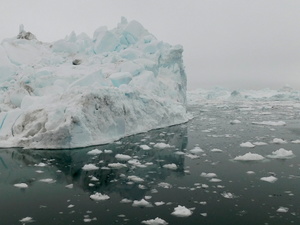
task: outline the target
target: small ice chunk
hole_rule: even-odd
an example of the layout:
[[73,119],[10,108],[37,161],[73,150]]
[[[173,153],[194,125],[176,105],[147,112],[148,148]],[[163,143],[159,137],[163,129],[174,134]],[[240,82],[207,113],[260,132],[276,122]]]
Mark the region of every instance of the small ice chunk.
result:
[[144,199],[139,200],[141,201],[135,200],[134,199],[132,206],[135,207],[153,207],[151,206],[153,205]]
[[57,181],[51,178],[45,178],[47,179],[41,179],[38,181],[42,182],[47,183],[51,184],[49,183],[54,183]]
[[291,141],[291,143],[298,144],[300,144],[300,140],[298,138],[297,140]]
[[171,145],[164,143],[157,143],[153,146],[156,148],[163,149],[173,147]]
[[90,195],[90,197],[92,200],[99,201],[108,200],[110,197],[107,195],[96,192],[95,194]]
[[22,218],[21,220],[18,220],[22,223],[27,223],[34,222],[33,218],[31,217],[24,217],[26,218]]
[[160,206],[165,204],[165,202],[161,201],[159,202],[157,202],[153,203],[157,206]]
[[252,122],[252,124],[257,125],[262,125],[277,126],[284,126],[287,124],[283,121],[276,121],[278,122],[274,121],[265,121],[261,122]]
[[207,213],[200,213],[201,216],[206,217],[207,215]]
[[46,167],[47,165],[47,164],[40,162],[42,163],[36,164],[33,166],[40,167]]
[[128,176],[128,179],[135,182],[143,182],[145,181],[141,178],[137,176],[131,175],[133,176]]
[[211,178],[216,177],[218,176],[214,173],[207,173],[203,172],[199,175],[202,177]]
[[172,170],[176,170],[178,168],[176,164],[172,163],[173,164],[167,164],[163,165],[164,168]]
[[127,167],[125,164],[119,163],[112,163],[108,164],[108,166],[115,169],[119,169]]
[[280,149],[273,152],[272,151],[272,155],[268,155],[267,157],[277,159],[286,159],[293,158],[295,156],[292,151],[293,150],[285,150],[284,148],[280,148]]
[[178,217],[187,217],[192,215],[192,211],[184,206],[178,205],[178,206],[174,208],[174,210],[171,214]]
[[114,152],[111,150],[104,150],[105,155],[106,154],[110,154]]
[[230,199],[235,198],[234,194],[233,194],[229,192],[224,192],[220,194],[225,198]]
[[288,142],[280,138],[274,138],[272,141],[272,143],[279,144],[284,144]]
[[128,155],[122,154],[118,154],[114,157],[118,160],[123,161],[127,161],[131,159],[132,157]]
[[132,201],[132,200],[125,198],[121,200],[120,203],[131,203]]
[[277,210],[277,212],[283,213],[287,213],[289,209],[286,207],[279,207]]
[[232,120],[231,119],[230,124],[234,125],[232,124],[238,124],[242,122],[240,120],[234,119],[236,120]]
[[192,154],[185,154],[185,156],[191,159],[196,159],[200,158],[200,156]]
[[87,164],[83,166],[82,169],[83,170],[88,171],[97,170],[100,168],[98,167],[94,164]]
[[71,189],[72,189],[74,185],[73,184],[69,184],[64,187]]
[[94,149],[90,151],[86,154],[93,155],[97,155],[102,153],[102,151],[98,149]]
[[147,145],[140,145],[140,148],[144,150],[150,150],[151,148]]
[[172,188],[172,185],[168,183],[164,182],[161,182],[157,185],[160,187],[167,189]]
[[215,148],[210,150],[212,152],[223,152],[223,150]]
[[277,181],[279,179],[273,176],[268,176],[270,177],[264,177],[260,178],[260,180],[265,181],[271,183],[273,183]]
[[25,188],[28,188],[28,185],[25,183],[18,183],[13,185],[18,188],[23,188],[21,189]]
[[158,217],[154,218],[156,219],[145,220],[141,222],[141,223],[149,225],[167,225],[168,223],[164,220]]
[[254,145],[259,146],[267,145],[267,143],[265,142],[253,142]]
[[190,153],[197,154],[205,152],[198,146],[197,146],[192,149],[188,151],[192,152]]
[[250,142],[244,142],[246,143],[242,143],[241,142],[240,147],[243,147],[252,148],[256,146],[254,145]]
[[244,155],[235,157],[234,160],[239,161],[257,161],[265,159],[264,157],[258,154],[249,152],[245,154]]
[[250,175],[251,174],[255,174],[255,172],[253,171],[247,171],[246,173]]
[[221,182],[222,180],[217,178],[213,178],[208,181],[210,182],[215,182],[216,183],[217,182]]
[[72,208],[76,205],[71,204],[70,205],[69,204],[67,208]]

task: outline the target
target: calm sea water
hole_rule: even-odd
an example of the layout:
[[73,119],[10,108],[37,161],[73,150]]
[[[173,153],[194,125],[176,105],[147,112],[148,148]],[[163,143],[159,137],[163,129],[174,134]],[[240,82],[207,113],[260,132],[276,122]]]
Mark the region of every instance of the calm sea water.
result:
[[[238,103],[214,102],[192,107],[188,110],[194,114],[194,119],[185,124],[152,131],[125,138],[116,143],[73,150],[56,150],[0,149],[0,225],[23,224],[19,221],[27,216],[33,218],[28,224],[58,225],[75,224],[138,224],[159,217],[171,225],[182,224],[240,225],[257,224],[267,225],[300,224],[300,144],[293,144],[293,140],[300,139],[299,106],[293,102],[256,102]],[[250,152],[259,154],[267,158],[261,161],[245,162],[232,160],[237,156]],[[274,159],[266,157],[281,148],[292,151],[295,157],[284,159]],[[177,217],[171,214],[178,205],[184,206],[192,211],[192,215],[185,217]],[[263,121],[285,121],[287,126],[267,126],[251,124]],[[110,196],[108,200],[94,201],[89,197],[96,192]],[[153,207],[134,207],[132,201],[144,199]],[[247,142],[265,142],[267,145],[244,148],[239,144]],[[121,161],[114,156],[118,154],[128,155],[136,161]],[[93,164],[100,169],[87,171],[81,168],[87,164]],[[259,178],[272,176],[279,179],[273,183],[267,182]],[[90,155],[86,153],[96,148],[103,151],[100,155]],[[283,139],[288,143],[282,144],[272,143],[274,137]],[[171,147],[161,148],[155,147],[155,143],[166,143]],[[203,177],[203,173],[216,173],[214,179]],[[189,151],[199,146],[204,151],[193,154]],[[14,184],[26,183],[29,188],[17,188]],[[122,163],[123,168],[113,168],[111,163]],[[148,145],[151,150],[143,150],[140,145]],[[143,180],[132,180],[130,176],[137,176]],[[239,124],[229,124],[233,120],[240,120]],[[284,207],[286,212],[278,212],[279,207]],[[221,152],[211,151],[213,149],[223,150]],[[171,169],[163,166],[171,164]]]

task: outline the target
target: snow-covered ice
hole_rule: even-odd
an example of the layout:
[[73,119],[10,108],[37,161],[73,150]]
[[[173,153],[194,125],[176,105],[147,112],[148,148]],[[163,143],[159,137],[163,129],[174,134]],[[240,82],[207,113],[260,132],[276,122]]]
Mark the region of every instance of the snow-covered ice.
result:
[[85,34],[77,35],[74,31],[65,38],[51,43],[44,43],[37,40],[32,34],[25,38],[21,38],[28,33],[22,30],[19,36],[3,40],[0,46],[0,109],[0,147],[17,147],[46,149],[73,148],[112,142],[126,136],[154,129],[186,122],[190,118],[186,112],[186,77],[182,57],[183,48],[179,45],[173,46],[158,40],[137,21],[128,21],[123,18],[116,28],[109,30],[105,27],[101,27],[95,31],[92,39]]
[[245,154],[240,156],[236,156],[234,159],[234,160],[239,161],[259,161],[265,159],[263,156],[255,153],[254,153],[249,152]]
[[90,151],[86,154],[93,155],[97,155],[102,153],[102,151],[98,149],[94,149]]
[[26,217],[22,218],[21,220],[18,220],[22,223],[29,223],[34,222],[33,218],[31,217]]
[[286,207],[279,207],[277,210],[277,212],[283,213],[287,213],[289,209]]
[[176,164],[172,163],[171,164],[167,164],[163,165],[164,168],[172,170],[176,170],[178,168]]
[[178,206],[174,208],[174,210],[171,214],[178,217],[186,217],[191,216],[193,212],[189,209],[184,206],[178,205]]
[[204,152],[203,149],[202,149],[198,146],[194,147],[193,149],[189,150],[191,153],[195,154],[199,154]]
[[140,199],[142,200],[134,200],[132,206],[135,207],[152,207],[152,204],[144,199]]
[[243,147],[252,148],[256,146],[250,142],[244,142],[246,143],[242,143],[241,142],[240,147]]

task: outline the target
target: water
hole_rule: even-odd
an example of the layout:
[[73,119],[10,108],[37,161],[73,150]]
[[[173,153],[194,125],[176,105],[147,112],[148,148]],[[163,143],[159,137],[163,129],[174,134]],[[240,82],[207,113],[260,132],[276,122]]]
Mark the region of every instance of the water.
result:
[[[116,143],[73,150],[42,151],[23,149],[0,149],[0,215],[1,225],[23,224],[18,220],[30,216],[34,220],[30,224],[56,225],[77,224],[137,224],[158,217],[170,224],[199,224],[226,225],[269,224],[276,225],[300,223],[299,199],[300,191],[299,187],[300,181],[300,144],[292,144],[292,140],[300,139],[299,108],[292,102],[251,102],[247,103],[211,102],[189,108],[196,118],[185,124],[161,129],[125,138]],[[287,159],[270,159],[265,156],[280,148],[292,150],[295,157]],[[256,153],[267,158],[258,162],[243,162],[232,160],[239,155],[243,155],[248,152]],[[190,217],[177,217],[171,214],[178,205],[184,206],[193,212]],[[269,126],[253,125],[252,122],[271,121],[281,121],[285,121],[287,126]],[[254,142],[260,141],[268,144],[252,148],[241,148],[240,144],[247,141]],[[130,161],[120,161],[115,158],[116,154],[124,154],[138,160],[140,164],[134,164]],[[108,200],[94,201],[89,196],[97,192],[110,196]],[[134,207],[132,201],[146,199],[153,207]],[[198,145],[204,152],[198,154],[199,158],[192,159],[189,151]],[[94,164],[100,169],[86,172],[81,168],[88,163]],[[275,175],[279,179],[273,183],[265,182],[259,178]],[[200,176],[202,173],[215,173],[219,182]],[[154,147],[154,143],[168,143],[173,147],[160,149]],[[109,167],[110,163],[118,162],[127,166],[119,169]],[[274,138],[283,138],[288,144],[277,144],[271,143]],[[103,154],[93,155],[86,154],[91,150],[96,148],[102,150]],[[174,164],[178,167],[175,170],[164,168],[165,164]],[[18,188],[13,185],[26,182],[28,188]],[[132,175],[142,178],[141,182],[130,181]],[[143,150],[139,147],[144,144],[150,146],[151,150]],[[276,211],[281,207],[289,208],[286,213]],[[239,124],[230,125],[230,120],[241,120]],[[211,152],[213,148],[221,149],[223,152]],[[131,200],[127,203],[120,203],[122,199]],[[41,182],[42,179],[50,179],[49,183]],[[156,202],[164,202],[157,207]],[[67,188],[71,183],[74,188]],[[111,150],[106,154],[103,150]],[[251,170],[255,174],[247,174]]]

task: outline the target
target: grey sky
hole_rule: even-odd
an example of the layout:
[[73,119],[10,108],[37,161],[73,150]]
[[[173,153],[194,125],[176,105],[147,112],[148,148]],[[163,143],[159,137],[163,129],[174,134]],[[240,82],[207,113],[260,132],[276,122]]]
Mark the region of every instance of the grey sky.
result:
[[2,0],[0,10],[0,39],[16,36],[19,24],[24,24],[25,29],[35,34],[39,40],[49,42],[63,38],[73,30],[77,33],[86,32],[90,37],[98,26],[106,25],[110,28],[114,28],[120,20],[121,16],[125,16],[129,20],[137,20],[160,40],[175,44],[182,44],[184,48],[184,59],[188,80],[188,89],[203,88],[209,88],[215,86],[221,86],[233,89],[242,89],[279,88],[286,84],[296,89],[300,89],[300,1],[296,0],[192,0],[185,1],[180,0],[103,0],[99,1],[93,0],[53,0],[49,1],[37,0]]

